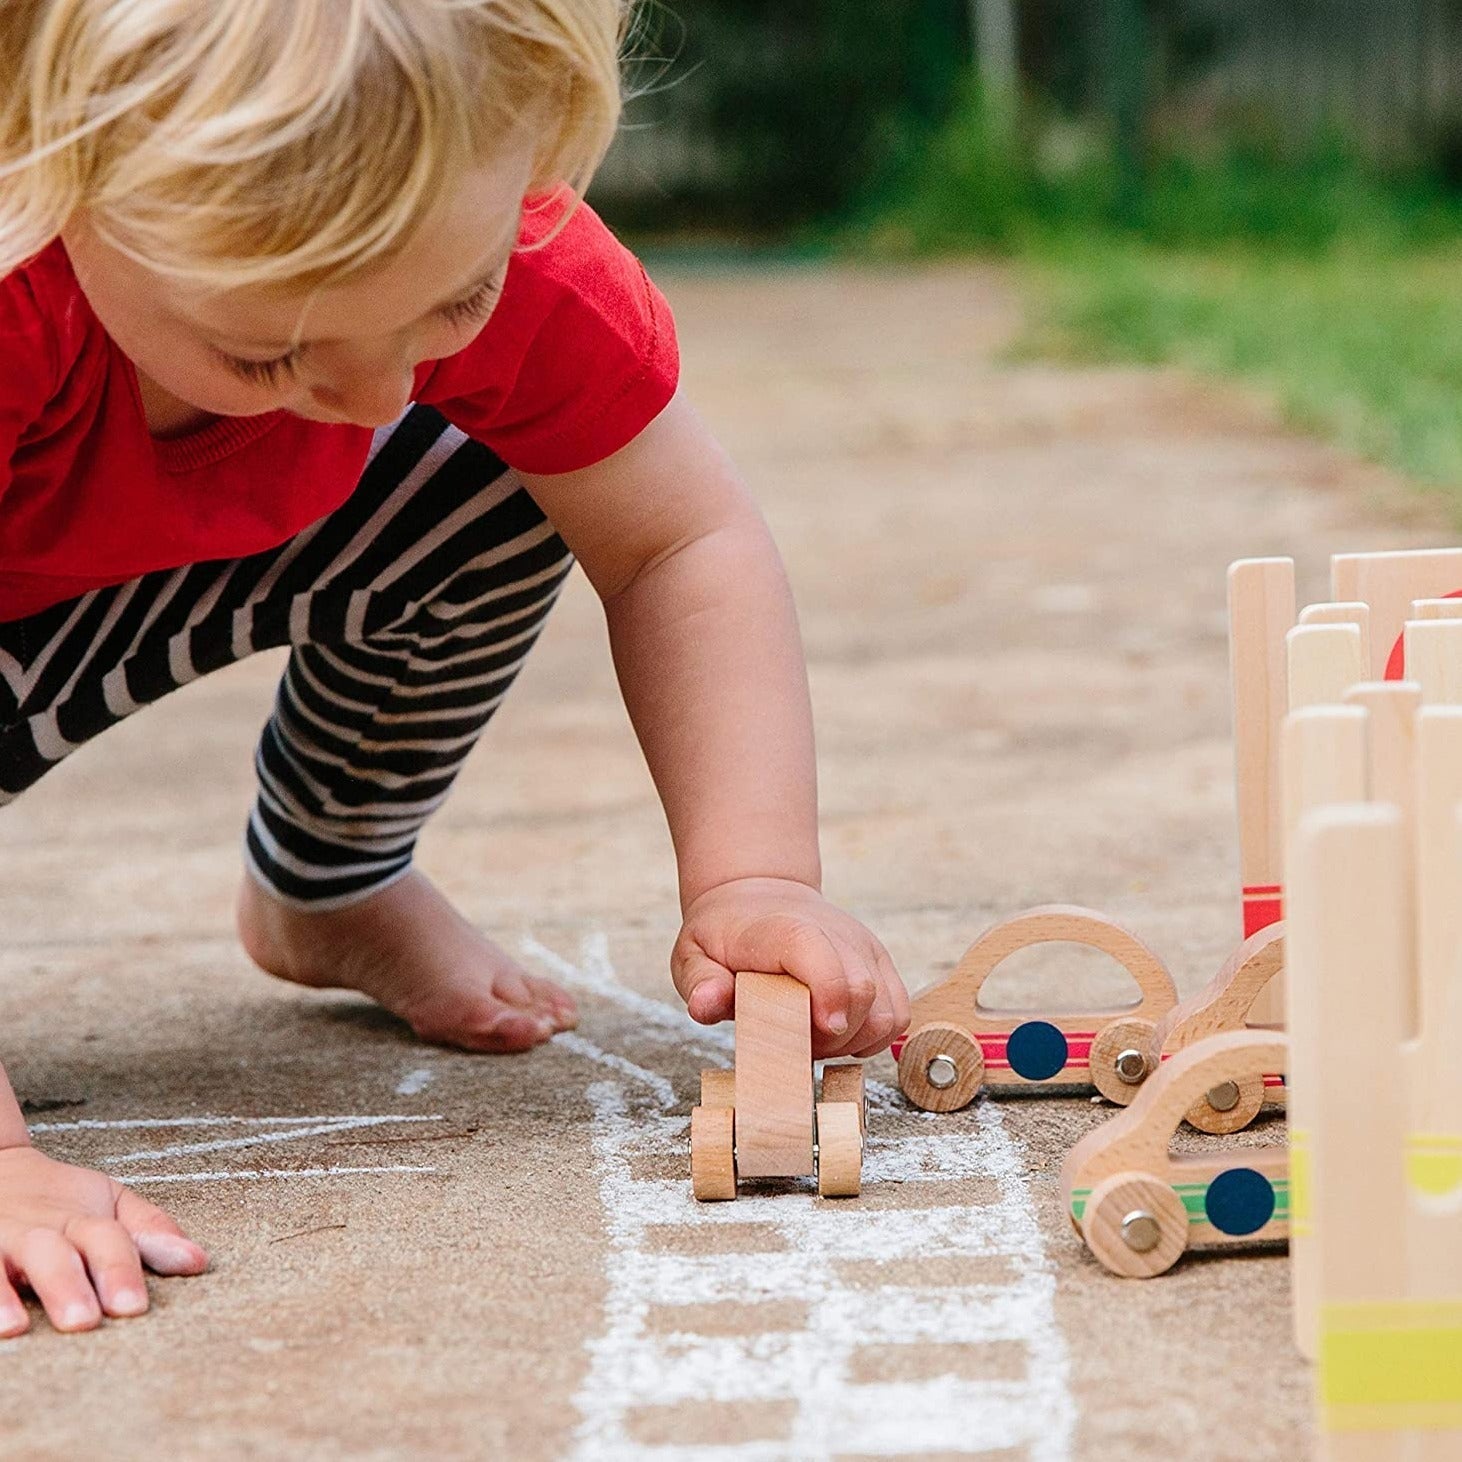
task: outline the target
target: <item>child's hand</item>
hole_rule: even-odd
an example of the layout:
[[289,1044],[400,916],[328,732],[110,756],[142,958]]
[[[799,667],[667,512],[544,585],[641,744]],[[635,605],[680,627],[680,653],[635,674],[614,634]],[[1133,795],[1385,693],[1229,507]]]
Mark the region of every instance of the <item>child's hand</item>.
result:
[[149,1304],[142,1264],[163,1275],[198,1274],[207,1267],[207,1256],[166,1214],[104,1174],[56,1161],[25,1145],[0,1149],[0,1338],[15,1337],[30,1328],[30,1317],[15,1288],[21,1283],[38,1297],[53,1327],[60,1331],[88,1331],[100,1324],[103,1314],[119,1318],[144,1314]]
[[825,901],[818,891],[789,879],[757,878],[732,881],[706,891],[689,907],[672,955],[672,976],[693,1020],[710,1025],[734,1016],[734,973],[740,970],[790,974],[811,990],[814,1057],[873,1056],[907,1027],[910,1012],[907,992],[883,945],[855,919]]

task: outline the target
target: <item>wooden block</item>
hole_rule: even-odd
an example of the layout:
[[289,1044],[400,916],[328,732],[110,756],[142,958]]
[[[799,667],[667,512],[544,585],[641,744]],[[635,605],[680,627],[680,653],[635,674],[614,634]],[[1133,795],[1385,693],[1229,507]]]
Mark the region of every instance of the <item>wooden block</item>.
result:
[[1300,611],[1297,622],[1301,625],[1324,624],[1353,624],[1360,630],[1366,655],[1366,663],[1369,664],[1370,618],[1370,607],[1362,602],[1327,602],[1308,605]]
[[1462,597],[1421,599],[1413,601],[1409,619],[1420,621],[1462,619]]
[[1282,831],[1279,813],[1280,728],[1288,707],[1285,636],[1295,621],[1294,561],[1287,558],[1240,560],[1228,570],[1229,635],[1240,862],[1245,938],[1280,918],[1282,910]]
[[1293,711],[1316,705],[1339,704],[1350,687],[1366,679],[1364,647],[1360,630],[1354,623],[1299,625],[1288,631],[1286,638],[1288,708]]
[[1462,706],[1424,706],[1416,719],[1415,879],[1417,919],[1417,1029],[1420,1037],[1413,1064],[1413,1131],[1443,1133],[1462,1123],[1462,994],[1462,848],[1459,844],[1458,807],[1462,800]]
[[[1439,618],[1427,620],[1409,620],[1404,629],[1405,660],[1408,679],[1420,687],[1423,704],[1432,705],[1462,705],[1462,619]],[[1462,605],[1462,600],[1449,600],[1442,603]]]
[[702,1070],[700,1077],[700,1106],[708,1108],[735,1108],[735,1073],[733,1069],[708,1068]]
[[1345,704],[1359,706],[1369,711],[1368,744],[1368,779],[1370,800],[1394,804],[1400,808],[1407,827],[1411,826],[1415,799],[1414,740],[1416,715],[1422,704],[1420,687],[1409,681],[1363,682],[1346,691]]
[[741,1177],[784,1177],[813,1175],[814,1124],[810,1000],[808,988],[790,976],[748,972],[736,975],[736,1057],[735,1090],[737,1169]]
[[[1287,850],[1302,813],[1329,802],[1364,801],[1368,794],[1367,750],[1368,713],[1361,706],[1329,706],[1309,707],[1288,716],[1284,729],[1282,793],[1282,815]],[[1286,979],[1282,977],[1269,985],[1256,1003],[1251,1020],[1257,1024],[1273,1024],[1287,1021],[1285,1006]]]
[[[1312,1219],[1313,1287],[1296,1287],[1297,1315],[1317,1356],[1322,1432],[1331,1438],[1348,1434],[1358,1414],[1371,1410],[1370,1388],[1380,1376],[1348,1374],[1346,1333],[1357,1329],[1357,1315],[1406,1295],[1407,1199],[1402,1143],[1408,1108],[1403,1081],[1358,1080],[1358,1073],[1398,1057],[1403,1029],[1403,994],[1378,973],[1410,965],[1409,948],[1413,933],[1410,851],[1405,824],[1395,807],[1349,805],[1320,809],[1303,819],[1296,841],[1291,937],[1325,968],[1324,998],[1307,1003],[1313,1019],[1295,1040],[1313,1040],[1322,1060],[1315,1064],[1308,1197]],[[1356,1455],[1344,1443],[1338,1455]]]
[[1410,551],[1333,555],[1331,562],[1331,597],[1338,601],[1362,601],[1371,608],[1371,678],[1400,678],[1405,671],[1402,632],[1413,600],[1450,597],[1462,588],[1462,549],[1432,549]]

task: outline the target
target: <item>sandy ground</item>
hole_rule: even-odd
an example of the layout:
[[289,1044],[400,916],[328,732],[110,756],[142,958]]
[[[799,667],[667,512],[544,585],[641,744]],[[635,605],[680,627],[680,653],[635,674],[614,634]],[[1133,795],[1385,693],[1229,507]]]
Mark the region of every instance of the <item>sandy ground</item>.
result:
[[[1147,1285],[1111,1280],[1088,1259],[1055,1207],[1055,1173],[1066,1147],[1105,1115],[1084,1098],[989,1101],[949,1118],[915,1115],[887,1085],[876,1093],[864,1198],[837,1206],[794,1192],[697,1209],[686,1182],[685,1123],[699,1066],[729,1060],[726,1032],[700,1032],[677,1013],[665,966],[677,922],[668,838],[615,691],[595,602],[577,579],[528,670],[424,845],[421,859],[476,921],[581,994],[582,1029],[529,1056],[495,1061],[427,1049],[351,997],[306,993],[255,974],[230,938],[251,743],[269,703],[277,659],[240,666],[140,716],[79,755],[0,818],[6,939],[0,957],[2,1051],[47,1149],[139,1182],[214,1252],[206,1278],[154,1283],[154,1313],[77,1339],[37,1330],[0,1348],[0,1454],[7,1458],[152,1457],[856,1458],[1282,1458],[1307,1448],[1308,1377],[1288,1345],[1285,1261],[1274,1256],[1189,1262]],[[1185,991],[1206,980],[1237,936],[1222,570],[1234,556],[1296,552],[1307,597],[1321,597],[1329,551],[1435,541],[1439,524],[1384,475],[1280,428],[1253,402],[1167,374],[1008,363],[1017,307],[999,275],[951,268],[927,273],[669,274],[693,393],[755,481],[787,555],[802,608],[819,720],[828,890],[879,930],[914,988],[932,981],[990,919],[1036,901],[1079,900],[1121,915],[1164,953]],[[1014,1000],[1058,979],[1110,990],[1112,978],[1085,965],[1041,971],[1025,956],[1007,981]]]

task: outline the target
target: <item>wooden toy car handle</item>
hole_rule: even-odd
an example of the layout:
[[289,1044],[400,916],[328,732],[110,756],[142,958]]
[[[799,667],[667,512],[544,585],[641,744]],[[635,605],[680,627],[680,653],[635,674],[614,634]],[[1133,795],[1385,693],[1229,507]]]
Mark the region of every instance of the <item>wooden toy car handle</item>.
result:
[[973,983],[976,1008],[990,1014],[990,1009],[979,1003],[979,992],[989,975],[1008,957],[1028,947],[1046,943],[1069,943],[1096,949],[1117,961],[1131,976],[1142,995],[1137,1005],[1100,1013],[1139,1015],[1156,1020],[1177,1002],[1176,988],[1161,958],[1135,934],[1103,913],[1076,905],[1046,905],[1023,911],[991,927],[972,944],[949,977],[940,984]]

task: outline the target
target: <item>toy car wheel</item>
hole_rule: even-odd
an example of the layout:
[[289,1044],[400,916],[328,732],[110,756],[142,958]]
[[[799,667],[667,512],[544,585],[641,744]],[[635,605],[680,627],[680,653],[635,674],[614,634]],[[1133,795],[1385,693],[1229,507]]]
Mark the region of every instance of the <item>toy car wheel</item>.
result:
[[823,1197],[857,1196],[860,1192],[863,1145],[862,1125],[858,1107],[850,1102],[818,1102],[816,1106],[818,1154],[818,1192]]
[[1186,1122],[1204,1133],[1221,1135],[1237,1132],[1250,1124],[1259,1113],[1263,1105],[1265,1091],[1264,1078],[1257,1076],[1219,1082],[1189,1109],[1185,1116]]
[[1155,1067],[1156,1025],[1153,1021],[1136,1017],[1125,1017],[1108,1023],[1098,1031],[1091,1045],[1089,1064],[1092,1083],[1103,1097],[1120,1106],[1129,1105]]
[[729,1107],[710,1107],[696,1106],[691,1112],[691,1166],[693,1195],[699,1201],[733,1200],[736,1196],[736,1180],[734,1146],[734,1110]]
[[1125,1172],[1105,1179],[1091,1191],[1082,1219],[1082,1235],[1095,1258],[1112,1273],[1123,1277],[1150,1278],[1168,1271],[1187,1247],[1189,1222],[1183,1202],[1169,1185],[1141,1172]]
[[907,1040],[900,1054],[898,1070],[900,1087],[909,1100],[925,1111],[950,1112],[966,1106],[975,1096],[984,1079],[985,1064],[982,1049],[968,1032],[949,1022],[931,1022],[918,1028]]

